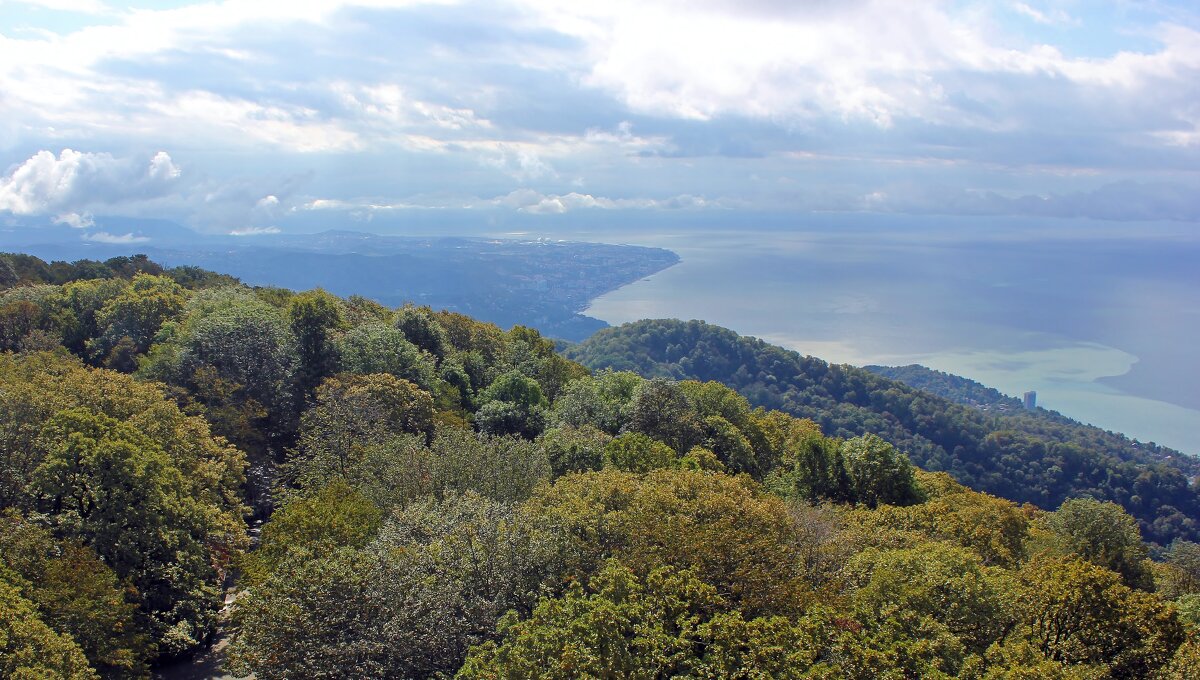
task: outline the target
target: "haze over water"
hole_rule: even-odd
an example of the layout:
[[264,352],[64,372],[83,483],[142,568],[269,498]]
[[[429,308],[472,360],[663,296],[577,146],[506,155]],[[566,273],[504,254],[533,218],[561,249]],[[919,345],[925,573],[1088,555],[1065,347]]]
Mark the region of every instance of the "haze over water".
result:
[[1039,405],[1097,426],[1200,454],[1200,406],[1195,388],[1200,366],[1189,345],[1200,329],[1199,287],[1200,240],[1179,224],[1119,225],[1083,222],[1011,223],[996,231],[997,221],[921,218],[922,226],[888,227],[895,219],[816,218],[798,229],[747,229],[631,235],[629,241],[669,247],[682,257],[681,264],[595,300],[587,313],[614,324],[645,318],[669,317],[701,319],[836,363],[901,365],[915,363],[969,377],[1014,396],[1036,389]]

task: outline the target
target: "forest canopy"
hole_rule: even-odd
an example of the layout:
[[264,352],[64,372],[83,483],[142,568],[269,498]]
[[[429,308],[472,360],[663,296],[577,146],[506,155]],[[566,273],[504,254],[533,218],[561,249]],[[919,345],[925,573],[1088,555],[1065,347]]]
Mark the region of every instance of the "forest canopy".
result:
[[[654,321],[615,330],[569,354],[613,369],[588,370],[529,327],[505,330],[458,314],[413,306],[390,309],[362,298],[244,286],[200,271],[164,270],[143,259],[69,264],[2,255],[8,275],[0,304],[0,670],[4,677],[138,678],[227,637],[227,671],[259,678],[362,677],[401,678],[745,677],[1184,678],[1200,673],[1200,545],[1193,543],[1195,490],[1183,465],[1083,431],[998,424],[936,397],[848,367],[833,367],[703,325]],[[1022,496],[996,480],[1018,474],[1037,483]]]

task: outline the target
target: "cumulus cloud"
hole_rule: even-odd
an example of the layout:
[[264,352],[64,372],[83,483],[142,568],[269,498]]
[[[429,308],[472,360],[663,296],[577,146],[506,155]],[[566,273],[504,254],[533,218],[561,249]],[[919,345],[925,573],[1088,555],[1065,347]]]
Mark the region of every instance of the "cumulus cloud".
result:
[[711,201],[702,197],[685,194],[662,199],[644,198],[612,198],[574,192],[563,194],[546,194],[528,189],[521,189],[487,201],[492,205],[514,208],[521,212],[533,214],[560,214],[581,209],[624,210],[668,210],[713,208],[722,206],[719,201]]
[[147,161],[133,158],[118,158],[106,153],[90,153],[64,149],[57,157],[48,150],[40,151],[10,171],[8,175],[0,179],[0,209],[21,215],[59,214],[59,221],[78,227],[90,226],[88,214],[92,208],[161,197],[173,192],[182,173],[166,152],[159,152]]
[[103,231],[99,231],[82,235],[82,240],[99,243],[118,245],[123,245],[148,242],[151,238],[137,235],[131,232],[120,235],[116,235]]
[[250,236],[271,235],[281,233],[281,228],[274,226],[267,226],[265,227],[246,227],[230,230],[227,235],[242,237],[240,236]]
[[65,224],[73,228],[86,228],[94,226],[94,220],[91,214],[87,213],[82,214],[71,212],[58,215],[53,221],[57,224]]

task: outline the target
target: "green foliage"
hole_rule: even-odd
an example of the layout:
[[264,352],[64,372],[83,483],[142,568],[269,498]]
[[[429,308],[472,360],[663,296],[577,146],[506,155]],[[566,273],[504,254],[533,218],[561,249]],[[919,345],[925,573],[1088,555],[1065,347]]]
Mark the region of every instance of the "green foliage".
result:
[[337,372],[339,365],[338,349],[336,343],[337,334],[345,324],[342,311],[342,303],[338,298],[320,289],[315,289],[295,296],[288,304],[287,315],[291,330],[295,338],[298,356],[297,381],[301,394],[308,394],[319,385],[321,381]]
[[930,543],[907,549],[881,551],[872,549],[857,554],[846,567],[846,579],[854,585],[850,598],[852,609],[860,620],[878,625],[889,621],[903,628],[923,619],[929,619],[942,625],[963,644],[969,653],[982,653],[1008,631],[1013,623],[1007,598],[1013,586],[999,571],[987,569],[977,555],[965,549],[938,543]]
[[[116,575],[134,585],[133,600],[138,606],[137,631],[125,631],[131,635],[147,635],[160,656],[190,649],[207,637],[215,616],[220,572],[246,541],[240,492],[245,462],[241,453],[212,437],[202,419],[186,416],[156,388],[111,371],[88,369],[61,355],[42,355],[0,356],[0,436],[6,461],[1,487],[4,507],[15,507],[23,513],[41,512],[65,552],[78,543],[94,551]],[[109,607],[102,596],[103,572],[83,554],[71,559],[80,586],[99,598],[94,614]],[[96,643],[94,624],[87,624],[93,632],[78,638],[89,654],[100,654],[104,644]],[[112,645],[131,644],[122,634],[111,634]],[[69,614],[81,622],[93,614]],[[125,662],[115,658],[105,664],[119,665]],[[64,617],[73,610],[63,604]]]
[[545,425],[545,412],[549,404],[537,382],[517,371],[513,370],[499,376],[479,395],[483,405],[475,415],[475,424],[481,432],[493,435],[518,435],[531,439],[541,433]]
[[608,557],[616,557],[642,577],[661,565],[694,569],[702,580],[714,586],[734,605],[754,616],[799,611],[809,599],[809,588],[798,573],[801,549],[799,532],[780,499],[760,493],[752,483],[725,475],[686,470],[658,470],[643,475],[607,470],[561,477],[553,486],[540,489],[529,502],[529,508],[552,532],[570,537],[573,542],[571,570],[582,578],[596,571]]
[[582,377],[569,383],[554,404],[551,420],[554,424],[575,427],[591,426],[615,436],[624,429],[628,418],[628,406],[643,379],[633,373],[603,371],[595,376]]
[[926,502],[903,507],[883,506],[872,512],[856,512],[851,515],[852,520],[868,530],[910,532],[927,539],[945,541],[974,551],[986,564],[1010,567],[1017,565],[1025,558],[1031,528],[1029,517],[1011,502],[969,490],[942,473],[919,473],[918,481],[923,493],[930,497]]
[[818,433],[793,438],[787,443],[784,462],[767,481],[768,487],[782,496],[812,503],[824,501],[851,502],[857,497],[852,482],[847,472],[841,444],[835,440],[824,438]]
[[147,662],[150,649],[135,620],[136,606],[126,598],[128,593],[112,570],[89,548],[81,543],[57,539],[46,529],[25,520],[10,510],[0,520],[0,559],[18,578],[21,595],[35,605],[39,616],[56,632],[68,636],[78,644],[91,666],[108,678],[143,678],[148,672]]
[[494,638],[495,620],[506,611],[530,612],[544,584],[552,579],[558,547],[553,538],[532,526],[511,506],[468,494],[414,504],[393,516],[383,527],[377,539],[360,551],[341,547],[317,558],[295,556],[238,604],[238,626],[230,649],[233,670],[261,678],[320,677],[444,677],[456,672],[471,645]]
[[605,448],[612,440],[610,435],[587,424],[580,427],[565,426],[553,428],[546,431],[538,438],[537,444],[546,454],[551,466],[551,472],[554,478],[570,472],[597,470],[603,465]]
[[[101,363],[114,367],[117,362],[115,351],[125,339],[134,353],[143,353],[147,351],[163,323],[178,316],[184,308],[186,301],[183,288],[168,277],[138,274],[122,292],[109,300],[95,313],[96,329],[100,335],[86,344],[90,355]],[[130,371],[137,365],[126,363]]]
[[401,331],[406,339],[418,348],[432,356],[439,362],[445,358],[450,350],[450,344],[445,330],[436,318],[429,307],[415,307],[410,305],[404,307],[397,311],[395,321],[395,327]]
[[251,584],[262,581],[279,568],[293,553],[303,558],[325,554],[342,547],[361,547],[374,537],[381,523],[382,514],[379,508],[361,495],[343,480],[335,479],[327,484],[304,495],[293,496],[273,514],[272,519],[263,529],[260,545],[244,562],[247,579]]
[[10,287],[18,283],[20,278],[15,270],[9,257],[0,253],[0,289]]
[[1054,533],[1055,547],[1063,553],[1073,555],[1120,574],[1128,586],[1146,590],[1153,589],[1153,580],[1146,564],[1148,556],[1135,520],[1116,504],[1080,498],[1066,501],[1058,510],[1046,517],[1046,526]]
[[1164,545],[1177,537],[1200,541],[1200,490],[1188,482],[1200,472],[1200,460],[1090,427],[1049,412],[985,413],[852,366],[834,365],[697,321],[647,320],[600,331],[566,353],[594,370],[634,371],[648,377],[721,382],[737,390],[754,405],[814,420],[830,437],[851,438],[870,433],[878,435],[907,454],[915,464],[929,471],[945,471],[969,487],[1015,501],[1052,509],[1071,497],[1088,496],[1120,503],[1138,520],[1143,535]]
[[302,487],[319,486],[332,477],[345,477],[360,465],[366,448],[384,443],[404,433],[421,435],[427,440],[433,436],[433,404],[431,396],[412,383],[388,374],[355,375],[343,374],[325,380],[316,391],[314,404],[301,417],[299,444],[286,469],[287,476]]
[[20,595],[19,589],[11,583],[11,573],[0,565],[0,676],[17,680],[89,680],[100,678],[89,665],[83,652],[69,636],[55,632],[38,616],[32,603]]
[[473,491],[493,500],[504,501],[518,501],[527,498],[539,483],[550,476],[550,466],[545,451],[530,441],[511,436],[477,435],[468,431],[448,428],[438,432],[433,441],[430,474],[435,492],[439,494]]
[[364,374],[387,373],[414,383],[427,390],[432,389],[437,381],[437,373],[433,358],[408,341],[403,332],[389,324],[377,322],[356,327],[344,335],[340,343],[340,351],[343,369],[351,373]]
[[[273,288],[248,289],[205,271],[163,270],[142,257],[70,264],[9,256],[18,287],[0,288],[0,342],[19,353],[0,354],[0,659],[6,677],[144,677],[152,665],[203,645],[217,620],[220,584],[234,562],[244,567],[231,632],[231,670],[260,677],[489,677],[1122,678],[1195,676],[1196,644],[1184,636],[1200,619],[1200,548],[1190,542],[1199,506],[1189,480],[1200,464],[1067,422],[1053,413],[1012,414],[961,407],[850,367],[831,366],[697,323],[648,322],[600,334],[579,356],[609,353],[652,377],[608,370],[591,377],[532,328],[500,329],[451,312],[410,307],[394,312],[367,300]],[[280,500],[257,549],[245,557],[244,493],[266,518],[273,500]],[[958,478],[1015,499],[1062,505],[1051,514],[964,487]],[[149,379],[87,367],[68,353]],[[1179,538],[1167,549],[1143,545],[1139,530],[1154,539]],[[937,471],[918,472],[905,455]]]
[[726,606],[716,589],[698,579],[695,573],[666,567],[655,569],[643,579],[616,561],[608,561],[585,589],[576,584],[562,598],[542,600],[528,620],[520,621],[511,616],[501,623],[502,643],[478,647],[460,671],[459,678],[573,678],[582,677],[647,679],[670,677],[796,677],[808,658],[806,636],[782,617],[743,619],[739,613],[722,613]]
[[907,505],[920,501],[922,496],[915,482],[914,469],[906,456],[877,436],[869,434],[842,442],[841,452],[855,501],[874,507],[880,504]]
[[700,417],[694,412],[682,388],[678,383],[662,379],[643,381],[635,391],[629,406],[628,430],[643,434],[664,443],[676,451],[687,451],[704,440],[704,426]]
[[1156,677],[1159,680],[1190,680],[1200,676],[1200,640],[1197,633],[1193,631],[1184,644],[1179,647],[1168,664],[1164,667]]
[[202,539],[214,526],[209,514],[189,493],[181,472],[154,441],[127,423],[79,409],[61,411],[46,424],[38,440],[46,455],[34,474],[30,492],[38,499],[38,509],[47,515],[56,532],[90,546],[120,577],[129,578],[138,589],[138,602],[161,654],[177,654],[198,646],[212,630],[218,605],[213,557]]
[[297,366],[297,352],[294,338],[282,311],[243,289],[223,288],[199,292],[188,301],[182,322],[169,330],[141,365],[139,372],[142,376],[175,385],[186,390],[187,400],[198,405],[218,433],[230,439],[257,460],[265,459],[270,441],[291,436],[295,431],[297,412],[294,389]]
[[608,442],[603,451],[603,466],[628,472],[641,473],[659,469],[675,467],[678,461],[678,455],[670,447],[643,434],[634,432],[621,435]]
[[1021,634],[1047,658],[1064,664],[1106,665],[1113,678],[1147,678],[1167,662],[1184,639],[1182,628],[1173,610],[1151,595],[1128,588],[1115,573],[1079,559],[1037,559],[1020,570],[1016,608]]

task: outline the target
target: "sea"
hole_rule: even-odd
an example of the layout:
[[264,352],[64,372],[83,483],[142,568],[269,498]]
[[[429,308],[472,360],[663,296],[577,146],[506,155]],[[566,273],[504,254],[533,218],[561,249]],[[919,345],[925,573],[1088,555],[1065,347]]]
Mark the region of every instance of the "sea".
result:
[[558,227],[537,233],[541,236],[660,246],[677,252],[681,263],[595,299],[586,312],[613,325],[645,318],[700,319],[835,363],[898,365],[915,363],[970,378],[1015,397],[1034,390],[1039,405],[1092,425],[1200,455],[1200,353],[1200,227],[1190,223],[1136,223],[1054,219],[903,217],[877,215],[815,214],[801,218],[775,219],[765,226],[731,217],[726,223],[690,228],[687,223]]

